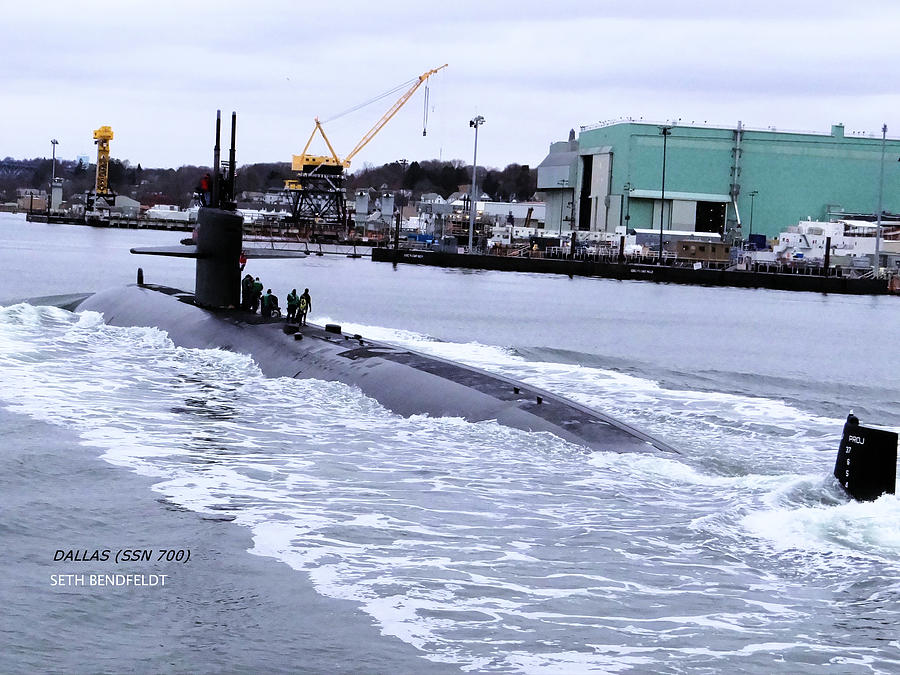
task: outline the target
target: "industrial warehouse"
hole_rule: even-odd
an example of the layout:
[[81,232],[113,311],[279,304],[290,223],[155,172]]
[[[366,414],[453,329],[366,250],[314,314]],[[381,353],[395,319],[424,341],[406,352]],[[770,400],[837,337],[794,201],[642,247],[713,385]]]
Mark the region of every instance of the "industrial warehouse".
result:
[[617,227],[717,233],[727,240],[746,240],[753,232],[771,238],[802,220],[824,221],[862,215],[873,220],[878,209],[881,172],[884,168],[882,211],[900,213],[900,140],[857,134],[846,135],[842,124],[833,124],[830,133],[794,132],[746,128],[739,122],[732,128],[691,124],[661,124],[627,120],[582,127],[576,140],[574,130],[567,141],[552,143],[549,154],[538,167],[538,189],[545,194],[548,231],[615,232]]
[[740,121],[732,128],[710,125],[619,120],[570,131],[568,140],[550,144],[550,152],[537,168],[537,188],[545,203],[543,226],[525,247],[515,241],[531,234],[513,226],[493,228],[496,255],[478,256],[438,253],[375,252],[373,258],[422,264],[559,273],[685,283],[852,293],[883,293],[900,291],[900,193],[898,189],[900,140],[864,134],[846,135],[843,124],[834,124],[829,133],[797,132],[746,128]]

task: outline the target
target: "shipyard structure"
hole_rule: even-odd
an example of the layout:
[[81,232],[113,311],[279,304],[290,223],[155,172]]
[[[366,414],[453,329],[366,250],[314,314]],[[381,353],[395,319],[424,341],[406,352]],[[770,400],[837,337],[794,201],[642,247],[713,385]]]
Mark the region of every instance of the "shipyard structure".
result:
[[756,234],[771,238],[802,220],[824,221],[861,216],[876,217],[882,183],[882,212],[900,213],[900,140],[870,135],[846,134],[842,124],[833,124],[830,133],[790,132],[746,128],[739,122],[732,128],[690,124],[662,124],[628,120],[582,127],[577,138],[572,130],[567,141],[552,143],[549,154],[538,167],[538,188],[546,197],[547,230],[614,233],[623,226],[626,230],[664,230],[719,233],[725,241],[738,242]]
[[900,293],[900,140],[878,135],[846,134],[842,124],[833,125],[829,133],[793,132],[746,128],[739,122],[734,128],[627,120],[582,127],[578,137],[573,129],[566,141],[551,143],[550,152],[537,168],[537,188],[545,203],[543,227],[528,233],[514,223],[495,225],[486,249],[466,248],[457,240],[436,250],[375,249],[373,260],[456,267],[552,273],[662,282],[861,294]]

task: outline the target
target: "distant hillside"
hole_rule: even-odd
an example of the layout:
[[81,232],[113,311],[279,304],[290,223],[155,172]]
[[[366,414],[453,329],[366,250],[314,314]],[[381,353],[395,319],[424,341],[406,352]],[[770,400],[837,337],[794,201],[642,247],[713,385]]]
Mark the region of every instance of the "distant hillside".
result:
[[[394,191],[403,189],[411,192],[414,199],[426,192],[434,192],[446,197],[470,184],[471,165],[466,165],[460,160],[446,161],[428,160],[423,162],[402,163],[396,162],[376,167],[366,165],[348,175],[345,185],[349,191],[367,187]],[[126,160],[111,159],[109,167],[109,186],[116,193],[130,196],[148,205],[163,203],[187,206],[194,189],[209,167],[183,166],[179,168],[143,168],[140,164],[132,165]],[[499,201],[531,199],[536,190],[536,171],[525,165],[511,164],[502,170],[478,168],[479,192],[486,192]],[[44,158],[17,160],[8,157],[0,162],[0,201],[14,200],[16,188],[34,188],[48,190],[51,177],[51,160]],[[262,192],[283,187],[284,181],[293,176],[288,162],[241,165],[236,173],[236,190]],[[95,179],[96,165],[57,159],[56,176],[64,179],[64,198],[93,188]]]

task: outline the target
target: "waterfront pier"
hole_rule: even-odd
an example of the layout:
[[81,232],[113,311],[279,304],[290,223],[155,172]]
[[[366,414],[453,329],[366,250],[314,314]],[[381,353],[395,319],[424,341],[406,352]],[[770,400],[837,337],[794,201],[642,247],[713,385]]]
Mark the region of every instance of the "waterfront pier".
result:
[[881,295],[891,293],[888,280],[881,278],[844,276],[843,271],[832,268],[805,267],[783,268],[779,271],[767,271],[759,268],[751,270],[724,269],[699,265],[678,266],[673,259],[660,264],[644,261],[555,258],[546,258],[469,254],[423,250],[377,248],[372,251],[372,261],[436,266],[439,267],[558,274],[626,280],[639,280],[669,283],[831,293]]

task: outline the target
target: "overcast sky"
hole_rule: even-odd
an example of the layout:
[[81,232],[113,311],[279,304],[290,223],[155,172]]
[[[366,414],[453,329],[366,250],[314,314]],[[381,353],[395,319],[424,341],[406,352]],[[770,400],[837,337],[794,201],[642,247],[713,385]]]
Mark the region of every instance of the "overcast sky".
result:
[[[211,163],[215,109],[238,112],[238,164],[288,160],[303,149],[316,115],[325,120],[446,62],[449,66],[431,79],[428,136],[422,137],[423,88],[354,160],[352,169],[404,159],[472,159],[473,137],[468,121],[479,113],[487,120],[479,132],[478,164],[501,168],[512,162],[537,165],[553,141],[566,139],[569,129],[621,117],[708,123],[827,132],[832,123],[843,122],[847,130],[878,134],[884,122],[891,137],[900,137],[900,94],[898,90],[900,2],[885,0],[842,2],[797,0],[541,1],[433,3],[393,0],[310,3],[302,0],[210,3],[203,0],[137,2],[25,2],[5,2],[0,28],[3,122],[0,128],[0,157],[28,158],[51,155],[50,138],[58,139],[58,157],[95,156],[92,131],[105,123],[114,129],[111,156],[150,168]],[[345,156],[398,97],[399,93],[325,125],[337,153]]]

